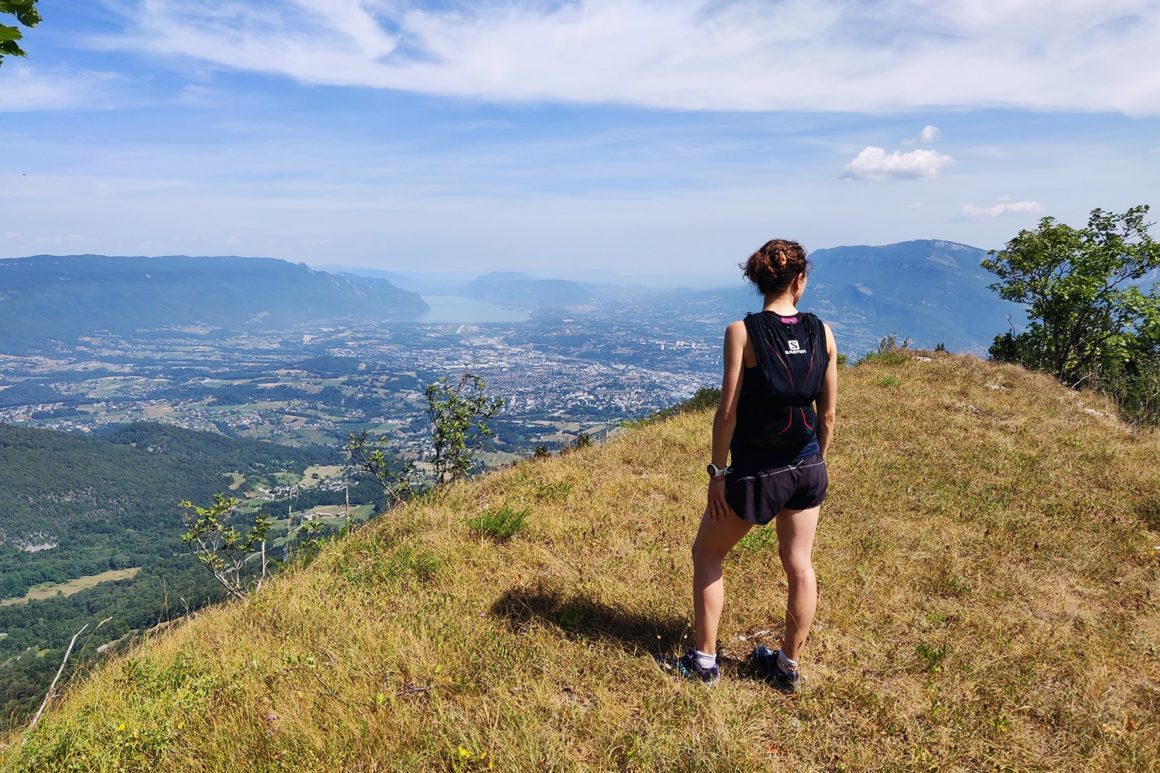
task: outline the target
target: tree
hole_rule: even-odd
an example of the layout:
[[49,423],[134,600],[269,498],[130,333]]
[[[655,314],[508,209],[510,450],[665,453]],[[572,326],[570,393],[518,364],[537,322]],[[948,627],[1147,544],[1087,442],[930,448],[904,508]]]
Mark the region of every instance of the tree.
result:
[[[41,17],[36,7],[37,0],[0,0],[0,15],[10,15],[14,16],[19,25],[29,28],[34,27],[41,21]],[[0,64],[2,64],[4,56],[25,56],[24,50],[20,47],[19,42],[23,36],[21,28],[0,23]]]
[[348,469],[351,477],[369,477],[380,485],[391,501],[392,506],[400,504],[414,492],[416,483],[416,472],[414,463],[408,460],[402,460],[389,453],[385,436],[380,435],[372,440],[366,430],[358,433],[349,433],[347,442],[344,449],[348,455]]
[[[230,595],[236,598],[243,598],[252,586],[259,588],[267,575],[266,536],[274,521],[268,516],[258,514],[248,532],[244,534],[229,522],[237,513],[238,500],[219,494],[214,495],[213,505],[205,508],[197,506],[187,500],[180,502],[187,531],[181,536],[182,542],[191,545],[195,557],[210,570],[214,577]],[[252,580],[246,568],[249,557],[260,551],[260,569],[256,580]]]
[[1085,228],[1075,229],[1045,216],[1034,231],[1023,230],[1000,251],[994,252],[981,265],[1000,279],[989,286],[1005,299],[1027,305],[1028,329],[1019,333],[1009,332],[996,338],[990,352],[996,359],[1017,362],[1032,369],[1049,372],[1071,387],[1093,377],[1109,378],[1151,367],[1160,344],[1160,305],[1155,282],[1147,292],[1142,291],[1143,278],[1160,266],[1160,246],[1152,240],[1146,218],[1149,208],[1141,204],[1120,214],[1094,209]]
[[445,377],[429,385],[425,393],[428,405],[434,449],[433,465],[437,483],[441,484],[456,481],[466,477],[484,440],[494,434],[488,424],[505,404],[502,398],[493,398],[488,395],[483,379],[471,372],[466,372],[454,383]]

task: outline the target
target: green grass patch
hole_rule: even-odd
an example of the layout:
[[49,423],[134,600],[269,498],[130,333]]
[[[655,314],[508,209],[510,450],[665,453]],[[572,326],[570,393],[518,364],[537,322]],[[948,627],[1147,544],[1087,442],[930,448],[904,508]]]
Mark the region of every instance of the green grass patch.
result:
[[338,572],[342,578],[353,585],[371,587],[379,586],[396,587],[411,579],[425,582],[435,578],[443,564],[432,551],[424,547],[405,545],[393,548],[379,541],[356,545],[347,554]]
[[486,511],[478,516],[467,521],[468,526],[479,533],[499,541],[506,541],[525,527],[528,510],[516,510],[510,507],[505,506],[500,508]]
[[536,486],[534,493],[535,497],[540,501],[559,502],[566,500],[573,488],[572,483],[565,481],[558,481],[560,482],[546,483]]
[[766,550],[772,546],[776,546],[778,542],[776,530],[771,526],[754,528],[743,538],[738,543],[735,549],[744,552],[757,552]]

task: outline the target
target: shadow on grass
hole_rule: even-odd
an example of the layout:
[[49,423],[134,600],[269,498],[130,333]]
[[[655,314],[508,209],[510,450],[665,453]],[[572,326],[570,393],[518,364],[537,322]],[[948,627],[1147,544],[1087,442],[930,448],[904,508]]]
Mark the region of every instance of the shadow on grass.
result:
[[[517,630],[535,621],[546,624],[573,638],[584,638],[614,643],[633,655],[648,655],[663,669],[672,675],[676,674],[676,654],[692,646],[692,629],[689,621],[681,617],[649,615],[602,603],[577,594],[567,595],[555,589],[540,588],[510,588],[492,605],[491,614],[506,620]],[[745,660],[721,654],[717,663],[726,677],[766,682],[766,678]]]
[[674,651],[691,630],[688,621],[680,617],[649,615],[602,603],[580,595],[565,595],[556,590],[543,588],[511,588],[492,605],[492,615],[508,620],[517,630],[533,621],[539,621],[555,627],[567,635],[612,642],[635,654],[649,654],[655,657]]

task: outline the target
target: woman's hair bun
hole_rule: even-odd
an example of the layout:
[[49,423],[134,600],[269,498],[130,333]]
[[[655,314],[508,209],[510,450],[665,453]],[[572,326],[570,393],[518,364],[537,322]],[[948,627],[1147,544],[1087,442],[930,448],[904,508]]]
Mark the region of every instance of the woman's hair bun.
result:
[[796,277],[807,270],[806,252],[798,242],[780,239],[774,239],[766,243],[743,264],[744,276],[756,286],[764,295],[779,295],[785,292]]

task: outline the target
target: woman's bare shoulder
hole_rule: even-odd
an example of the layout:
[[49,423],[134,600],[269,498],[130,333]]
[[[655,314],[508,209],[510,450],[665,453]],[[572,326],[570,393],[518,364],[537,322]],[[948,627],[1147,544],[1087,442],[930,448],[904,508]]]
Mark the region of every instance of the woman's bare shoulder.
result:
[[745,324],[743,320],[738,320],[729,324],[725,330],[725,340],[727,343],[735,341],[743,343],[747,340],[747,334]]

